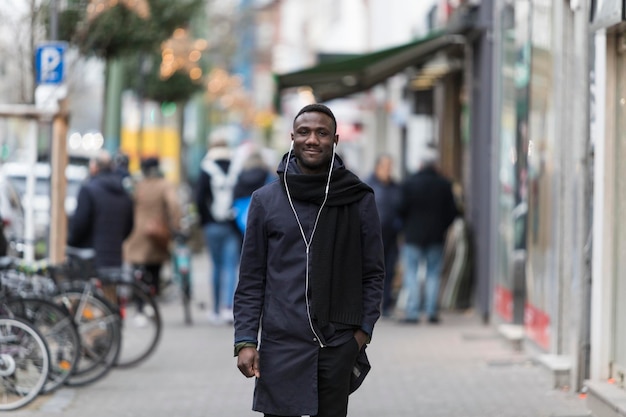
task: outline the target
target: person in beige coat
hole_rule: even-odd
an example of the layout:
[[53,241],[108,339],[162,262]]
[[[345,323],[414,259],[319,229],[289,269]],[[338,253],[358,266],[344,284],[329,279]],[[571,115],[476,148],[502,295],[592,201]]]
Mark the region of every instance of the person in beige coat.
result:
[[181,209],[175,185],[161,175],[158,158],[148,158],[143,160],[141,165],[142,177],[135,184],[133,193],[135,202],[135,218],[134,227],[123,248],[124,260],[127,264],[144,267],[147,271],[148,279],[152,282],[147,282],[156,296],[160,293],[161,271],[163,264],[170,259],[170,244],[172,235],[180,230]]

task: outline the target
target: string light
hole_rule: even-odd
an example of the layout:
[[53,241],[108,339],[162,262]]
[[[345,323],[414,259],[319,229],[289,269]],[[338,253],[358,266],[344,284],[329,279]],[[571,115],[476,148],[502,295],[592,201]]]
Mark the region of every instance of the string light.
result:
[[168,79],[176,72],[183,69],[193,81],[199,80],[203,74],[202,70],[198,64],[202,54],[202,51],[208,49],[208,42],[203,39],[192,40],[189,36],[188,31],[183,28],[178,28],[173,32],[172,37],[164,42],[161,46],[162,61],[160,68],[160,75],[161,79]]
[[97,17],[102,13],[118,5],[121,5],[134,12],[142,19],[147,19],[150,15],[150,9],[148,0],[91,0],[87,8],[87,20],[91,21]]

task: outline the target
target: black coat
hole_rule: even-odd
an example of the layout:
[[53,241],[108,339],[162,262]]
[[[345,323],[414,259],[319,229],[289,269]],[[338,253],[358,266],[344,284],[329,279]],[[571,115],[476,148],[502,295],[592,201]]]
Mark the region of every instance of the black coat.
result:
[[269,174],[268,170],[263,167],[252,167],[241,171],[239,175],[233,191],[234,195],[234,199],[251,196],[254,191],[267,183]]
[[97,174],[86,182],[81,188],[78,194],[76,210],[69,223],[68,246],[96,249],[96,267],[120,267],[122,263],[122,243],[131,233],[133,226],[133,202],[130,196],[123,186],[121,177],[117,174],[110,171],[104,171]]
[[399,211],[404,223],[404,237],[406,243],[422,247],[437,244],[442,244],[445,240],[447,230],[458,214],[458,210],[453,195],[451,182],[444,177],[431,167],[427,167],[406,178],[401,187],[401,198]]
[[374,191],[383,235],[383,241],[388,242],[395,241],[402,227],[402,221],[398,212],[400,201],[400,186],[394,180],[387,183],[381,182],[375,175],[371,175],[367,181]]
[[[317,361],[320,347],[311,328],[307,312],[305,293],[306,249],[296,220],[284,190],[277,180],[253,192],[248,217],[248,222],[243,246],[238,287],[235,296],[234,312],[235,316],[235,343],[245,341],[256,341],[260,329],[260,377],[256,382],[253,409],[265,413],[280,415],[316,415],[318,402],[317,385]],[[362,297],[363,301],[361,329],[371,334],[379,316],[384,272],[383,252],[379,220],[373,194],[369,193],[358,203],[361,228],[362,256]],[[294,200],[294,204],[306,235],[310,236],[319,207],[315,204]],[[288,170],[297,169],[293,162]],[[347,335],[352,338],[353,329]],[[311,263],[308,268],[316,268]],[[284,169],[282,163],[279,172]]]

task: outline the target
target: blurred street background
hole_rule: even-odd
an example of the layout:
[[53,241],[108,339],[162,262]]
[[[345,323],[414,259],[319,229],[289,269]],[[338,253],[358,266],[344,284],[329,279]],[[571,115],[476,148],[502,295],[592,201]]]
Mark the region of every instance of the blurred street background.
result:
[[58,263],[64,260],[68,221],[75,211],[78,190],[89,175],[86,163],[101,149],[128,156],[130,175],[137,176],[142,159],[157,157],[164,176],[176,185],[187,223],[194,236],[196,292],[193,327],[183,326],[175,299],[162,299],[166,328],[156,355],[137,369],[118,371],[86,389],[63,389],[11,414],[18,416],[45,415],[59,410],[65,415],[249,415],[253,382],[242,379],[233,365],[231,328],[209,326],[205,315],[211,304],[203,275],[210,269],[192,198],[211,137],[220,134],[233,150],[259,149],[271,168],[288,148],[292,120],[302,106],[315,102],[327,103],[338,119],[339,153],[348,167],[364,178],[372,173],[377,156],[387,154],[393,158],[392,176],[399,182],[415,171],[425,149],[437,149],[440,172],[452,180],[462,216],[449,232],[441,296],[442,320],[440,326],[403,326],[389,318],[381,321],[370,350],[375,371],[351,402],[352,415],[428,416],[626,416],[626,235],[626,171],[626,75],[625,1],[617,0],[0,0],[0,214],[9,254],[28,262],[43,259]]

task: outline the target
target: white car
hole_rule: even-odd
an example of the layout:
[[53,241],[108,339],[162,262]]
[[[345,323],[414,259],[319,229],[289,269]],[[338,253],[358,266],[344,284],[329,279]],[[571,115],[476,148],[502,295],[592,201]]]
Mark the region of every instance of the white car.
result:
[[[50,184],[51,168],[49,164],[45,163],[38,163],[34,165],[35,181],[35,190],[32,203],[26,193],[26,187],[27,175],[32,168],[29,164],[18,162],[7,162],[1,165],[0,171],[15,187],[21,198],[22,205],[25,207],[32,205],[33,211],[36,238],[40,238],[45,237],[50,221]],[[69,165],[66,168],[67,185],[65,203],[65,210],[67,215],[70,216],[74,213],[77,202],[77,195],[81,185],[88,176],[89,172],[87,166]]]
[[24,238],[24,227],[25,223],[24,212],[20,196],[13,184],[0,172],[0,216],[2,220],[3,231],[6,239],[9,243],[9,250],[8,254],[13,255],[19,255],[22,250]]

